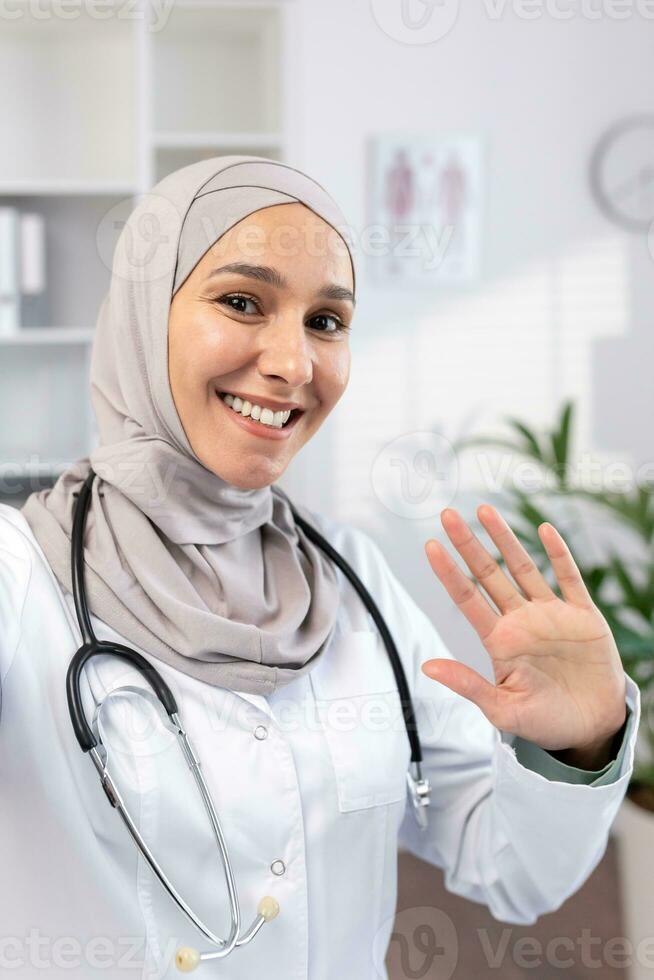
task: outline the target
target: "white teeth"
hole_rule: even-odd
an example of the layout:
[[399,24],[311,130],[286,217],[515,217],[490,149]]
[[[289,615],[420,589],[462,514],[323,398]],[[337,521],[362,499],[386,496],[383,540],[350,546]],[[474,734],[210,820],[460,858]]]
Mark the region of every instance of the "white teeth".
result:
[[278,428],[281,428],[290,416],[291,410],[273,412],[268,408],[263,408],[260,406],[243,400],[239,397],[227,393],[221,396],[225,403],[233,410],[246,417],[249,416],[263,424]]

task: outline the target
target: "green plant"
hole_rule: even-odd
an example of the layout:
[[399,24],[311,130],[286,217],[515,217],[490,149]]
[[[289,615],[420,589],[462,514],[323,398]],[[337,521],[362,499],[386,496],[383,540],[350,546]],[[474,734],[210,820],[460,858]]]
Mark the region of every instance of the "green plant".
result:
[[[654,689],[654,483],[637,484],[629,491],[619,492],[590,488],[572,480],[571,451],[574,403],[566,400],[552,429],[538,433],[513,416],[505,419],[512,432],[510,437],[475,436],[458,439],[453,448],[458,451],[474,447],[485,447],[512,452],[518,458],[531,460],[544,479],[537,494],[511,484],[506,488],[504,501],[512,528],[555,591],[561,595],[536,528],[544,521],[552,522],[563,533],[593,599],[604,615],[614,635],[626,673],[639,685],[644,710]],[[639,558],[628,557],[609,545],[601,562],[583,558],[583,548],[576,545],[583,530],[580,509],[587,515],[593,510],[609,528],[620,529],[636,541]],[[633,781],[654,787],[654,732],[648,723],[643,728],[649,751],[649,759],[635,761]],[[545,511],[559,511],[567,505],[573,512],[565,528]]]

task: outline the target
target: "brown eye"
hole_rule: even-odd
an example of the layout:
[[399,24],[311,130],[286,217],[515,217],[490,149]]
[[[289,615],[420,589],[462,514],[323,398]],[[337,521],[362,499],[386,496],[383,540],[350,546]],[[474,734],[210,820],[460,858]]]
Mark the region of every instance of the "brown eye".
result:
[[226,294],[215,301],[237,312],[247,315],[251,315],[252,311],[249,312],[241,307],[249,302],[258,308],[253,312],[259,312],[258,307],[255,300],[242,294]]
[[349,330],[349,326],[344,323],[340,318],[330,314],[320,314],[312,318],[313,321],[331,321],[335,326],[329,329],[326,329],[319,327],[320,332],[331,334],[336,334]]

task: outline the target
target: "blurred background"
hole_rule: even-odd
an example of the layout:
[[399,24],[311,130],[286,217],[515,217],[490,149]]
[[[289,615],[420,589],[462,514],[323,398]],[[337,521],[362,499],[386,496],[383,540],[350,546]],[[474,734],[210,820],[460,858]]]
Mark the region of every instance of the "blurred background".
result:
[[[429,536],[446,541],[438,514],[452,505],[478,530],[474,511],[481,502],[495,502],[536,556],[540,519],[555,520],[620,636],[622,654],[646,694],[652,671],[652,482],[654,255],[654,0],[339,0],[244,2],[2,0],[0,7],[0,501],[15,506],[94,445],[95,429],[88,393],[89,357],[98,308],[107,289],[115,240],[138,197],[171,171],[198,159],[233,152],[272,157],[304,169],[329,189],[347,217],[358,255],[358,304],[350,336],[352,371],[348,389],[330,417],[279,482],[306,506],[363,528],[377,540],[399,578],[434,623],[454,654],[492,679],[487,654],[430,569],[422,547]],[[611,866],[600,869],[608,906],[595,912],[607,930],[628,928],[611,916],[635,917],[651,894],[654,814],[640,807],[644,839],[636,853],[644,884]],[[654,786],[643,738],[644,781]],[[575,960],[575,977],[591,975]],[[607,966],[602,977],[625,972]]]

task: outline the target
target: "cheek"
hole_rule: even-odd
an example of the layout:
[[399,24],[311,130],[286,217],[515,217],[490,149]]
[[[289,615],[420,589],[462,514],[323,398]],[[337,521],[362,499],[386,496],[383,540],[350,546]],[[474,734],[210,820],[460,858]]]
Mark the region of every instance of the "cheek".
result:
[[351,356],[348,344],[333,344],[335,350],[329,351],[322,368],[324,400],[332,406],[340,398],[347,386],[350,374]]
[[201,388],[239,368],[247,354],[248,335],[235,324],[218,316],[211,309],[194,313],[193,317],[186,320],[182,329],[176,329],[169,338],[170,375],[177,379],[178,385],[189,391]]

